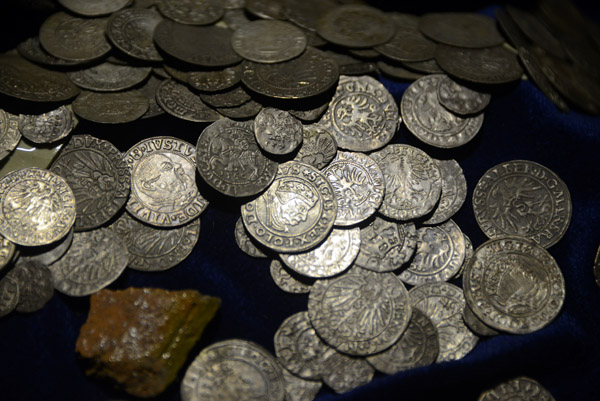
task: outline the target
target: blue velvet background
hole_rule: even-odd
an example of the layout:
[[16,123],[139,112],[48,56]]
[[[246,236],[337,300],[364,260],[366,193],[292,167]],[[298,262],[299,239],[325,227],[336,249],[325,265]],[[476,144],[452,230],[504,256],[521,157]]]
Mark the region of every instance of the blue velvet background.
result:
[[[455,158],[464,170],[468,186],[467,202],[454,218],[476,247],[486,240],[476,223],[472,209],[471,197],[474,186],[486,170],[500,162],[516,159],[532,160],[547,166],[562,178],[570,190],[573,206],[571,225],[563,239],[549,250],[559,264],[566,280],[566,298],[563,310],[551,325],[535,333],[520,336],[503,334],[492,338],[483,338],[472,352],[463,359],[387,376],[379,374],[367,385],[341,396],[325,388],[316,400],[430,400],[442,398],[452,400],[475,400],[482,391],[503,380],[525,374],[539,381],[559,400],[599,400],[600,358],[600,289],[595,285],[592,268],[595,253],[600,241],[600,162],[600,119],[576,111],[562,115],[530,81],[521,82],[498,89],[486,111],[482,129],[473,141],[460,149],[438,150],[421,144],[402,126],[393,142],[415,145],[437,158]],[[212,203],[201,217],[201,232],[199,242],[191,256],[177,267],[162,273],[144,273],[128,269],[110,288],[157,287],[168,289],[193,289],[222,298],[221,309],[190,356],[190,360],[205,346],[224,339],[241,338],[254,341],[273,352],[273,335],[282,321],[291,314],[306,309],[307,296],[283,293],[270,279],[268,260],[252,259],[236,247],[233,232],[241,204],[206,192]],[[0,400],[85,400],[132,399],[125,394],[85,377],[74,352],[76,338],[89,309],[89,298],[71,298],[57,292],[44,309],[32,314],[14,314],[0,319]],[[194,144],[205,125],[189,123],[166,116],[125,125],[109,127],[82,122],[75,132],[90,134],[112,141],[123,151],[144,137],[160,135],[177,136]],[[3,51],[32,34],[43,19],[41,14],[23,15],[20,7],[3,14],[3,21],[19,17],[20,27],[13,31],[2,24]],[[458,3],[407,5],[409,11],[472,9],[493,15],[493,6]],[[383,83],[399,103],[407,84],[382,78]],[[180,379],[157,400],[178,400]],[[587,14],[595,18],[598,6],[581,2]],[[392,5],[399,10],[405,10],[401,5]],[[2,108],[13,106],[5,103]]]

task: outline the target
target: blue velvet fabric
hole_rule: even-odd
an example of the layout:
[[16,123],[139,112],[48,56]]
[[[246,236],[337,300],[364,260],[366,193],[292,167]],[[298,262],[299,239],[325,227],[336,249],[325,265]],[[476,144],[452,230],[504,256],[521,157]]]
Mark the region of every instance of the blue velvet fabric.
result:
[[[455,158],[464,170],[468,186],[467,201],[454,219],[477,247],[486,239],[474,220],[471,198],[474,186],[486,170],[501,162],[516,159],[532,160],[550,168],[562,178],[569,188],[573,205],[571,224],[564,238],[549,250],[562,270],[566,284],[566,299],[562,313],[548,327],[528,335],[502,335],[481,339],[475,349],[462,360],[438,364],[388,376],[377,374],[371,383],[340,396],[325,387],[317,397],[317,401],[412,400],[475,400],[482,391],[503,380],[522,375],[537,379],[559,400],[599,400],[600,356],[600,289],[595,284],[592,269],[595,253],[600,243],[600,194],[598,180],[600,176],[600,118],[574,111],[569,114],[561,114],[529,80],[496,90],[487,109],[482,129],[473,141],[459,149],[439,150],[421,144],[402,126],[392,142],[418,146],[435,158]],[[285,317],[307,308],[307,296],[283,293],[271,280],[268,260],[250,258],[239,250],[234,239],[234,225],[240,214],[240,202],[208,194],[212,204],[201,217],[201,234],[196,248],[187,260],[170,270],[156,274],[128,270],[108,288],[155,287],[170,289],[193,289],[222,298],[221,308],[190,355],[189,363],[203,347],[223,339],[242,338],[256,342],[273,352],[273,335]],[[101,401],[130,397],[84,375],[74,351],[79,329],[86,319],[90,297],[71,298],[57,292],[42,311],[30,314],[12,314],[0,319],[0,399],[8,401],[74,400]],[[82,122],[76,132],[90,134],[112,141],[123,151],[144,137],[160,135],[177,136],[194,144],[205,125],[189,123],[163,116],[121,126],[108,127]],[[176,381],[158,400],[180,400],[179,388],[187,363]],[[408,84],[381,78],[398,103]],[[493,6],[482,11],[493,16]],[[445,9],[453,9],[448,2]]]

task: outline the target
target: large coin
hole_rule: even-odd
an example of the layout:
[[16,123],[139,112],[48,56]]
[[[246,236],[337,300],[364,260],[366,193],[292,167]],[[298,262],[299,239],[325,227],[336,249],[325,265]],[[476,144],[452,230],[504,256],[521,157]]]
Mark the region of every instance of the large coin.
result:
[[469,13],[430,13],[422,16],[419,23],[419,29],[428,37],[438,42],[460,47],[469,48],[482,48],[489,47],[501,44],[504,40],[496,28],[495,21],[491,18],[481,14]]
[[546,250],[531,240],[521,237],[500,237],[489,241],[478,247],[465,270],[463,280],[466,298],[472,310],[485,324],[502,331],[520,334],[530,333],[546,326],[558,315],[564,301],[565,293],[564,278],[555,260]]
[[75,225],[76,231],[83,231],[98,227],[111,220],[125,204],[129,196],[131,181],[129,169],[122,156],[120,151],[110,142],[87,135],[75,135],[51,165],[50,170],[64,178],[67,183],[73,191],[75,197],[77,214]]
[[157,89],[156,94],[157,103],[168,113],[178,118],[189,121],[198,122],[213,122],[222,117],[217,112],[205,104],[200,97],[184,85],[179,83],[172,79],[168,79],[161,83]]
[[21,139],[21,133],[19,129],[19,119],[17,116],[0,109],[0,160],[8,156],[14,150]]
[[302,294],[309,293],[312,285],[306,278],[287,270],[287,269],[279,260],[273,260],[270,265],[270,274],[275,284],[282,290],[288,293],[297,294]]
[[478,182],[473,193],[473,208],[476,220],[479,226],[489,239],[507,235],[516,235],[530,238],[547,249],[560,240],[565,233],[570,223],[572,205],[569,191],[564,182],[553,172],[540,164],[531,161],[515,160],[502,163],[489,169]]
[[268,107],[263,109],[256,117],[254,121],[254,132],[259,146],[268,153],[278,155],[285,155],[291,153],[302,143],[303,137],[303,124],[286,111]]
[[332,229],[337,210],[337,206],[333,189],[326,177],[318,170],[311,166],[299,162],[291,161],[279,166],[277,174],[271,186],[258,198],[241,206],[244,223],[250,234],[260,243],[278,252],[301,252],[311,249],[323,241]]
[[19,114],[19,130],[25,138],[34,143],[51,143],[63,139],[69,134],[76,124],[76,119],[71,108],[64,106],[60,106],[59,108],[39,115],[31,115]]
[[370,355],[384,350],[393,345],[405,330],[410,320],[411,308],[407,292],[402,282],[392,273],[378,273],[355,267],[343,275],[335,278],[316,281],[309,294],[308,311],[311,323],[321,338],[327,343],[341,352],[352,355]]
[[249,236],[243,224],[241,216],[237,221],[235,226],[234,233],[236,243],[240,249],[246,254],[252,257],[261,258],[266,258],[267,256],[256,244],[254,240]]
[[379,151],[372,153],[371,156],[381,168],[384,176],[386,191],[379,212],[385,216],[399,220],[408,220],[423,216],[430,212],[438,202],[441,192],[441,178],[439,169],[433,160],[426,153],[419,149],[408,145],[392,144]]
[[435,160],[440,171],[442,182],[442,188],[440,200],[433,213],[430,218],[423,222],[423,224],[438,224],[447,220],[455,214],[463,205],[467,194],[467,183],[462,169],[458,163],[454,160]]
[[95,17],[110,14],[123,8],[129,5],[132,0],[57,0],[60,4],[70,11],[77,14],[88,17]]
[[285,401],[312,401],[315,399],[323,384],[321,381],[311,380],[306,380],[292,374],[286,369],[282,369],[284,379],[285,393]]
[[219,342],[206,347],[194,360],[186,372],[181,385],[181,396],[183,401],[226,401],[241,400],[284,401],[284,383],[282,369],[275,358],[266,350],[254,343],[244,340],[232,339]]
[[152,9],[134,8],[130,8],[118,12],[112,15],[108,22],[106,33],[111,42],[120,50],[129,56],[146,61],[162,61],[162,57],[158,52],[153,41],[153,36],[154,30],[162,18],[160,14]]
[[375,50],[389,59],[400,62],[423,61],[431,59],[435,56],[436,43],[430,40],[423,35],[416,26],[400,26],[396,24],[396,32],[393,38],[386,43],[376,46]]
[[166,17],[181,24],[198,25],[206,25],[211,24],[219,20],[224,13],[225,9],[221,0],[155,0],[156,5],[161,13]]
[[464,115],[476,114],[482,111],[489,103],[492,96],[488,93],[479,92],[459,84],[447,76],[443,76],[438,85],[437,90],[438,99],[441,105],[455,114]]
[[17,280],[14,275],[8,274],[1,278],[0,279],[0,317],[6,316],[15,309],[19,301],[19,284]]
[[381,83],[373,78],[366,76],[355,77],[341,76],[337,88],[326,113],[322,118],[321,123],[331,128],[331,132],[334,136],[339,147],[345,149],[356,151],[370,151],[380,148],[389,142],[395,134],[398,124],[398,109],[394,99]]
[[92,67],[67,73],[72,82],[84,89],[101,92],[106,92],[121,91],[137,85],[146,79],[151,71],[151,67],[134,67],[127,65],[118,65],[106,62]]
[[430,145],[441,148],[454,148],[466,144],[478,133],[483,123],[483,113],[470,117],[462,118],[446,110],[440,103],[438,99],[438,87],[444,78],[444,75],[428,75],[415,81],[403,94],[401,104],[401,112],[403,121],[407,128],[420,140]]
[[302,145],[297,154],[294,160],[309,164],[318,169],[326,167],[337,154],[337,144],[334,137],[330,134],[327,128],[319,124],[303,125],[303,140]]
[[46,245],[57,241],[67,235],[74,223],[76,215],[75,200],[73,192],[63,178],[52,172],[37,168],[26,168],[6,174],[0,181],[0,233],[10,241],[23,246],[35,246]]
[[275,177],[278,164],[264,156],[259,148],[254,135],[252,122],[236,122],[226,118],[215,122],[204,129],[199,137],[196,148],[197,154],[196,158],[198,170],[201,176],[209,185],[225,195],[236,197],[252,196],[259,193],[269,186]]
[[39,262],[31,261],[21,261],[16,262],[14,267],[7,276],[17,281],[19,289],[18,292],[19,299],[15,309],[17,312],[30,313],[41,309],[52,297],[54,293],[54,288],[52,282],[52,275],[49,269],[44,265]]
[[538,401],[555,401],[555,399],[539,382],[527,377],[519,377],[500,384],[480,395],[477,401],[504,401],[515,400]]
[[106,124],[114,124],[125,123],[137,120],[145,114],[149,107],[149,102],[146,96],[137,90],[128,90],[130,91],[110,93],[83,92],[76,98],[72,105],[74,112],[80,117],[89,121]]

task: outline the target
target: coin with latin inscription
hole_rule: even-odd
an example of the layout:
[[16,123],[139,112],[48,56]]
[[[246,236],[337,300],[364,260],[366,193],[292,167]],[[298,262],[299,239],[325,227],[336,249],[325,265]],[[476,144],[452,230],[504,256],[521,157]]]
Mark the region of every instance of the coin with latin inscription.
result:
[[158,52],[153,41],[153,33],[155,28],[162,19],[160,14],[152,9],[136,8],[129,8],[117,12],[112,15],[109,20],[106,29],[107,36],[114,45],[120,50],[130,56],[144,61],[153,62],[157,62],[162,61],[162,57]]
[[156,100],[159,106],[172,116],[185,120],[195,122],[214,122],[222,117],[217,112],[204,103],[200,97],[194,93],[186,86],[172,79],[168,79],[160,83],[156,91]]

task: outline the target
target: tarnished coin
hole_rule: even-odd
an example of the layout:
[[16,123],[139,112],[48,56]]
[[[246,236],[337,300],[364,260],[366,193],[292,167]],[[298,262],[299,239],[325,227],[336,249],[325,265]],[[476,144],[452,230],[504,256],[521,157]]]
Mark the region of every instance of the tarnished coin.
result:
[[394,79],[400,80],[404,80],[413,81],[423,76],[422,74],[407,69],[400,65],[392,64],[382,61],[378,61],[377,64],[378,69],[384,74]]
[[29,313],[40,310],[52,297],[54,293],[54,289],[52,281],[52,275],[47,266],[39,262],[18,260],[13,269],[9,272],[7,276],[17,281],[19,289],[18,294],[19,299],[15,308],[16,312]]
[[100,123],[112,124],[125,123],[137,120],[145,114],[149,107],[149,102],[146,96],[137,90],[130,90],[124,92],[104,93],[100,93],[88,91],[82,92],[74,101],[72,105],[74,112],[80,117],[89,121]]
[[402,96],[401,107],[402,120],[411,133],[425,143],[440,148],[454,148],[468,143],[479,131],[483,123],[483,113],[470,117],[462,118],[447,110],[441,105],[438,99],[438,87],[445,76],[441,75],[428,75],[421,78],[412,83]]
[[338,352],[330,347],[323,358],[323,366],[324,372],[322,376],[323,382],[337,393],[345,393],[370,382],[374,375],[374,369],[368,364],[364,358],[351,356]]
[[382,202],[385,190],[384,177],[379,165],[372,159],[363,153],[349,152],[338,152],[336,156],[323,171],[332,185],[335,193],[337,205],[337,215],[334,224],[338,226],[351,226],[367,219],[376,212]]
[[392,273],[378,273],[356,267],[336,278],[316,281],[309,294],[308,312],[312,325],[323,340],[341,352],[352,355],[370,355],[388,348],[395,343],[406,328],[410,320],[411,308],[407,292],[402,282]]
[[276,19],[283,20],[286,18],[284,14],[284,3],[280,0],[245,0],[244,5],[245,9],[251,14],[259,18],[266,19]]
[[597,251],[593,269],[594,269],[594,274],[596,282],[596,283],[600,288],[600,246]]
[[128,8],[115,13],[109,19],[106,29],[106,34],[114,46],[129,56],[146,61],[162,61],[162,57],[158,52],[153,41],[153,36],[154,30],[162,18],[160,14],[152,9],[138,8]]
[[468,264],[470,260],[474,253],[474,250],[472,242],[468,236],[463,232],[463,234],[465,245],[465,257],[463,262],[458,272],[455,276],[455,279],[462,277],[465,268]]
[[440,81],[437,88],[437,94],[440,104],[455,114],[464,115],[476,114],[482,111],[489,103],[491,98],[491,94],[476,91],[458,83],[444,75]]
[[439,352],[439,346],[438,333],[436,328],[429,318],[418,309],[414,308],[412,312],[411,319],[406,330],[395,344],[388,349],[380,353],[366,357],[367,362],[381,372],[388,374],[394,374],[401,371],[429,365],[435,362]]
[[479,336],[494,336],[500,334],[498,331],[488,326],[479,319],[474,313],[471,309],[467,303],[463,312],[463,319],[468,328],[474,333]]
[[8,156],[14,150],[21,139],[21,132],[19,128],[19,117],[10,113],[0,109],[0,160],[1,160]]
[[410,290],[409,295],[412,306],[425,314],[437,328],[440,347],[440,351],[437,358],[437,362],[441,362],[461,359],[473,349],[478,341],[478,337],[473,334],[464,323],[462,316],[466,302],[462,289],[449,283],[443,282],[434,282],[415,287]]
[[40,43],[46,51],[55,57],[71,61],[92,61],[107,55],[112,48],[105,35],[105,30],[107,23],[107,19],[103,18],[82,18],[76,17],[64,12],[58,12],[47,18],[41,26],[39,34]]
[[495,9],[495,15],[499,25],[510,43],[516,48],[529,45],[530,43],[514,20],[503,7],[499,7]]
[[364,5],[343,5],[332,9],[318,21],[316,28],[318,33],[329,42],[342,46],[353,48],[369,48],[386,42],[393,37],[396,29],[393,21],[383,12],[375,8]]
[[441,177],[439,169],[433,160],[423,150],[407,145],[393,144],[370,155],[381,168],[384,176],[386,190],[382,204],[378,212],[392,219],[403,220],[408,220],[423,216],[430,212],[438,202],[441,192]]
[[283,11],[286,18],[295,24],[311,32],[316,30],[319,19],[325,15],[328,12],[340,4],[334,0],[304,0],[300,1],[296,0],[284,0],[284,6]]
[[263,106],[259,103],[253,100],[251,100],[241,105],[233,107],[221,107],[216,109],[219,114],[226,117],[236,120],[246,120],[250,119],[254,117],[262,110]]
[[224,6],[222,0],[154,0],[159,11],[166,17],[181,24],[198,25],[206,25],[211,24],[219,20],[225,12]]
[[151,71],[151,67],[134,67],[126,65],[118,65],[107,62],[91,67],[67,73],[72,82],[84,89],[101,92],[108,92],[121,91],[137,85],[146,79]]
[[290,99],[308,98],[325,92],[337,83],[339,73],[337,65],[327,54],[314,48],[307,47],[305,52],[296,58],[282,63],[268,64],[255,63],[250,61],[244,61],[241,66],[242,70],[242,81],[247,88],[256,93],[273,98]]
[[110,14],[123,8],[131,4],[131,0],[57,0],[60,4],[73,13],[88,17],[95,17]]
[[189,71],[187,67],[184,67],[178,64],[177,68],[172,65],[167,64],[163,64],[161,68],[163,73],[163,77],[167,79],[172,78],[178,82],[187,85],[188,83],[189,76],[192,71]]
[[564,301],[565,293],[564,278],[554,258],[542,247],[532,240],[516,237],[502,237],[490,240],[478,247],[465,270],[463,278],[463,284],[467,301],[472,310],[485,324],[502,331],[520,334],[530,333],[546,326],[558,315]]
[[0,234],[0,272],[8,265],[12,262],[14,257],[16,253],[16,248],[15,244],[5,238]]
[[241,85],[237,85],[222,92],[202,93],[198,95],[202,100],[205,103],[212,107],[233,107],[241,105],[251,100],[251,97],[248,93]]
[[270,274],[275,284],[282,290],[289,293],[298,294],[302,294],[309,293],[312,285],[308,280],[304,280],[300,277],[295,277],[291,272],[287,271],[283,264],[277,260],[273,260],[270,265]]
[[245,59],[259,63],[276,63],[286,61],[298,56],[305,50],[307,43],[307,39],[303,31],[290,23],[284,21],[274,20],[256,20],[244,25],[235,31],[232,37],[232,46],[235,52]]
[[131,171],[131,193],[126,208],[133,216],[141,221],[157,227],[175,227],[183,225],[199,217],[208,205],[208,201],[198,192],[195,179],[196,152],[194,146],[177,138],[165,136],[160,136],[141,140],[124,154],[124,158]]
[[424,284],[428,282],[447,281],[454,277],[461,267],[465,257],[465,250],[464,237],[459,227],[451,220],[449,220],[440,225],[430,227],[426,226],[419,228],[417,231],[418,240],[415,255],[408,268],[404,270],[400,273],[399,278],[407,284],[416,285]]
[[323,115],[327,108],[329,99],[327,99],[327,102],[319,105],[315,106],[311,103],[309,108],[304,107],[296,109],[287,109],[288,112],[293,116],[304,122],[314,122],[320,118]]
[[127,265],[129,255],[125,244],[114,231],[107,228],[101,228],[91,231],[75,233],[71,246],[62,258],[49,266],[52,276],[52,282],[57,290],[67,295],[74,296],[81,296],[90,295],[107,286],[118,278]]
[[76,215],[75,200],[73,192],[63,178],[53,172],[37,168],[25,168],[6,174],[0,181],[0,233],[10,241],[22,246],[35,246],[46,245],[57,241],[67,235],[74,223]]
[[423,74],[440,74],[444,72],[436,61],[436,59],[429,59],[431,60],[420,61],[402,62],[401,65],[413,71]]
[[428,37],[438,42],[454,46],[466,48],[482,48],[495,46],[504,42],[504,38],[500,34],[496,28],[495,21],[491,18],[481,14],[469,13],[430,13],[422,16],[419,22],[419,29]]
[[131,217],[128,213],[125,212],[109,227],[114,230],[125,244],[129,255],[128,267],[143,271],[162,271],[175,266],[186,258],[192,251],[199,238],[200,228],[200,218],[182,226],[169,229],[153,227],[142,223]]
[[320,381],[303,379],[292,374],[287,369],[283,369],[284,384],[285,390],[285,401],[311,401],[315,399],[322,386],[322,382]]
[[21,247],[20,250],[19,260],[39,262],[47,266],[55,262],[63,256],[72,244],[74,229],[73,227],[66,236],[57,242],[45,246],[25,247]]
[[331,185],[323,173],[311,166],[300,162],[292,161],[279,165],[276,177],[266,192],[254,200],[242,205],[242,217],[250,235],[263,245],[278,252],[300,252],[308,250],[316,246],[324,240],[332,229],[337,211],[337,206],[333,189]]
[[188,83],[196,90],[207,92],[216,92],[230,89],[239,83],[241,79],[241,72],[239,66],[231,67],[218,70],[206,71],[198,71],[190,72],[188,76]]
[[393,271],[399,268],[411,258],[416,248],[417,238],[416,230],[414,224],[410,222],[401,224],[387,221],[379,217],[377,217],[366,227],[360,229],[361,243],[360,251],[355,262],[357,266],[378,272],[388,272]]
[[6,316],[13,311],[16,307],[19,301],[19,285],[14,275],[8,274],[1,278],[0,279],[0,317]]
[[563,181],[553,172],[547,168],[532,161],[515,160],[502,163],[489,169],[478,182],[473,193],[473,208],[476,220],[479,226],[489,239],[507,235],[516,235],[532,239],[543,247],[548,248],[560,240],[565,233],[570,223],[572,206],[569,190]]
[[385,43],[375,47],[375,50],[389,59],[402,62],[407,61],[423,61],[431,59],[435,56],[436,43],[424,36],[419,30],[417,26],[401,26],[396,23],[396,32],[393,38]]
[[[248,15],[244,12],[243,5],[241,6],[243,7],[234,9],[226,9],[226,10],[220,22],[225,24],[226,26],[235,31],[252,20],[248,19]],[[243,4],[244,0],[242,0]]]
[[183,401],[220,401],[243,400],[284,401],[284,382],[282,369],[275,358],[266,350],[254,343],[245,340],[231,339],[212,344],[203,349],[188,368],[181,384],[181,396]]
[[77,122],[72,110],[66,106],[62,106],[49,112],[37,115],[30,115],[20,114],[18,124],[19,131],[25,138],[34,143],[51,143],[62,139],[69,135]]
[[196,148],[196,161],[198,170],[201,176],[211,187],[228,196],[241,197],[256,195],[269,186],[275,177],[278,164],[264,156],[260,151],[254,135],[252,122],[237,122],[224,118],[206,127],[199,136]]
[[2,55],[0,58],[0,93],[18,99],[36,102],[64,102],[73,98],[78,95],[80,91],[68,78],[65,74],[59,72],[47,70],[32,63],[16,55]]
[[21,57],[40,65],[55,67],[70,67],[78,65],[86,62],[64,60],[53,56],[43,49],[39,41],[39,37],[35,36],[28,39],[20,43],[17,47],[17,51]]
[[243,224],[242,218],[241,217],[237,220],[234,231],[235,239],[236,243],[241,250],[248,255],[253,257],[262,258],[266,258],[267,256],[259,247],[255,242],[248,234]]
[[156,94],[157,103],[168,113],[178,118],[189,121],[198,122],[213,122],[221,118],[220,114],[205,104],[199,96],[189,90],[186,86],[170,79],[161,83],[157,89]]
[[349,268],[358,254],[360,247],[360,229],[358,227],[351,229],[333,229],[323,243],[310,251],[299,253],[280,254],[282,261],[293,270],[305,276],[320,278],[333,276],[342,272]]
[[527,377],[519,377],[500,384],[492,389],[486,391],[480,395],[477,401],[504,401],[515,400],[538,401],[555,401],[555,399],[539,382]]
[[467,186],[466,179],[460,166],[455,160],[435,160],[440,172],[442,181],[442,187],[440,200],[436,208],[430,218],[423,222],[423,224],[438,224],[447,220],[455,214],[463,205],[467,194]]
[[148,98],[149,104],[148,110],[146,112],[142,117],[142,119],[154,117],[165,113],[164,109],[158,104],[156,97],[157,92],[159,87],[164,80],[163,78],[156,74],[151,74],[147,81],[144,84],[144,85],[138,88],[139,92]]
[[254,121],[254,131],[257,142],[262,149],[271,154],[280,155],[285,155],[294,151],[303,142],[303,128],[302,123],[292,116],[286,111],[268,107],[263,109],[256,117]]
[[321,169],[328,165],[337,154],[337,144],[334,137],[330,134],[327,128],[319,124],[303,125],[303,140],[302,145],[297,154],[294,160],[296,160],[311,165],[317,169]]

